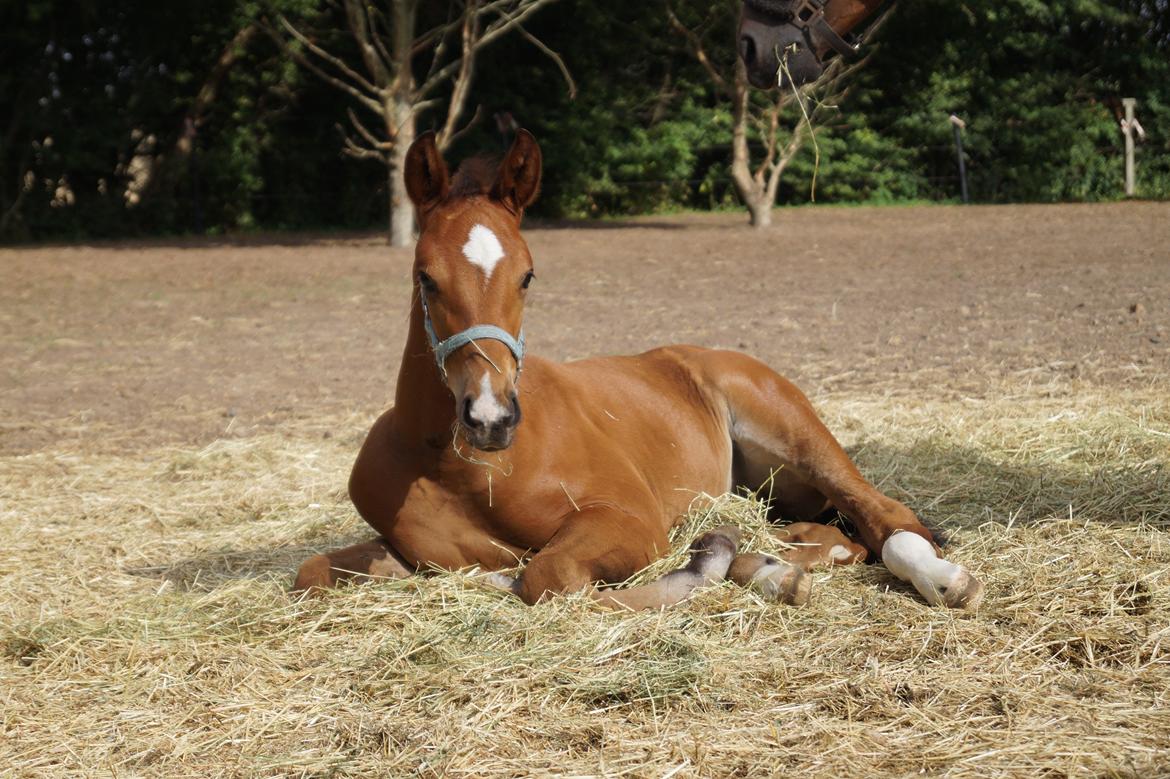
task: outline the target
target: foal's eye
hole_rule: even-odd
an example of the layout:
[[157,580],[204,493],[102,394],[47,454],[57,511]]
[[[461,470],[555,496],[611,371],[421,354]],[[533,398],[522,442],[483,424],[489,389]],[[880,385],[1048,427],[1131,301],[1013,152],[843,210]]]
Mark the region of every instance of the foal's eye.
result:
[[535,277],[534,271],[528,271],[523,278],[521,285],[521,289],[527,289]]
[[426,292],[432,293],[437,291],[437,286],[434,280],[426,273],[422,271],[419,271],[418,276],[418,282],[421,288]]

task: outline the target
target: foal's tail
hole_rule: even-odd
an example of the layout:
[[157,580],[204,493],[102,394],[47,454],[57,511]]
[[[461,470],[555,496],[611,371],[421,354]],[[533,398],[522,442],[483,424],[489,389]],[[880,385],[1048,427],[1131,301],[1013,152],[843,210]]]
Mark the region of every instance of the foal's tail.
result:
[[637,610],[659,608],[673,605],[685,599],[698,587],[716,583],[725,579],[729,568],[736,555],[740,538],[740,530],[733,526],[722,526],[703,535],[691,545],[692,556],[687,565],[666,574],[649,584],[622,589],[593,590],[591,595],[600,604],[611,608]]

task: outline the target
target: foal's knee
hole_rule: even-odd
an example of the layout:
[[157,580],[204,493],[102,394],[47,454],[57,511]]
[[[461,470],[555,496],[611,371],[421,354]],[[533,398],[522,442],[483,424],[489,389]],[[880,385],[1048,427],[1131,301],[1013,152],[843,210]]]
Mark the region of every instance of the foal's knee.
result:
[[576,561],[566,557],[552,556],[542,560],[538,554],[525,568],[519,582],[518,595],[527,605],[534,605],[546,596],[582,591],[594,583],[588,571]]

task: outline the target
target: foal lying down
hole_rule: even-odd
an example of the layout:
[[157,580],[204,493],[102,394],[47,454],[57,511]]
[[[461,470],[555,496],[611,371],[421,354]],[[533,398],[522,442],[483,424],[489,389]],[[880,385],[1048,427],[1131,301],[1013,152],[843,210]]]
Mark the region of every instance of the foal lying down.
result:
[[[983,586],[963,568],[941,559],[931,534],[909,508],[879,492],[865,480],[799,390],[759,361],[740,353],[673,345],[635,356],[609,357],[559,364],[525,354],[522,317],[534,263],[519,229],[523,212],[537,197],[542,155],[533,135],[521,130],[497,171],[477,161],[451,176],[431,134],[421,136],[408,151],[405,178],[420,224],[409,327],[393,408],[375,422],[354,465],[348,489],[357,510],[378,533],[378,538],[310,559],[301,566],[294,586],[302,591],[360,578],[406,577],[425,567],[507,569],[528,561],[518,580],[496,573],[495,582],[530,604],[550,594],[588,590],[600,603],[647,609],[676,603],[698,586],[728,577],[782,602],[800,604],[809,598],[808,570],[818,565],[857,563],[872,554],[932,604],[974,609]],[[695,493],[720,494],[742,486],[755,489],[771,478],[776,512],[787,519],[810,519],[833,507],[853,520],[857,543],[831,527],[798,521],[777,531],[800,546],[787,555],[736,554],[739,534],[733,527],[714,530],[695,541],[690,564],[648,585],[626,589],[597,589],[597,584],[621,582],[668,551],[668,531],[682,520]]]

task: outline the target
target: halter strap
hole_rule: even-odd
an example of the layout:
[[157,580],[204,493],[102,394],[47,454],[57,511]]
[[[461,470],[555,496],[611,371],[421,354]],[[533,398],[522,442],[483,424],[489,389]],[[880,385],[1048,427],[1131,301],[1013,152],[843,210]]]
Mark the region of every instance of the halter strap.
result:
[[522,369],[525,344],[523,328],[517,338],[498,326],[482,324],[472,326],[441,340],[437,336],[430,316],[425,294],[420,288],[419,292],[424,318],[424,327],[433,353],[440,371],[445,375],[445,363],[448,356],[456,350],[476,340],[487,339],[500,341],[506,345],[516,360],[518,373]]
[[849,43],[828,24],[824,17],[825,0],[745,0],[745,4],[764,14],[777,17],[794,26],[803,32],[821,39],[842,56],[852,57],[857,54],[859,46]]

